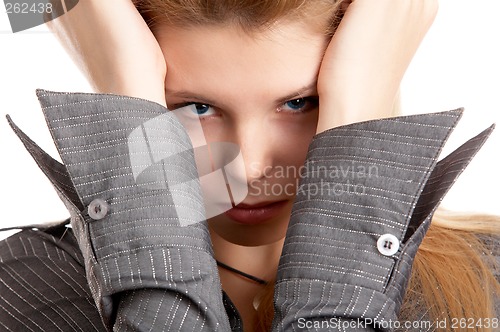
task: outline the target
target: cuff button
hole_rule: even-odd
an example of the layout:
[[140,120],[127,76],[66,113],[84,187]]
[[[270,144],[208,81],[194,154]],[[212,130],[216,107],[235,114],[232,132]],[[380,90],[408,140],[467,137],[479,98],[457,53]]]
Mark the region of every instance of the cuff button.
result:
[[391,234],[385,234],[380,236],[377,242],[377,248],[379,252],[383,255],[387,256],[391,256],[398,252],[400,244],[399,240],[393,235]]
[[107,214],[109,209],[108,204],[107,202],[101,199],[95,199],[89,204],[88,209],[88,213],[89,217],[95,220],[99,220],[104,218]]

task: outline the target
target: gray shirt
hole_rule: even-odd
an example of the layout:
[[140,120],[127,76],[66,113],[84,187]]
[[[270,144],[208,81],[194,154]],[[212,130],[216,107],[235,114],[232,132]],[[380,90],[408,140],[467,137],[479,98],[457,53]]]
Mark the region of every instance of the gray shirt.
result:
[[[236,310],[228,298],[223,296],[204,215],[203,199],[198,188],[196,165],[188,134],[178,120],[159,104],[131,97],[102,94],[60,93],[38,90],[38,96],[48,125],[64,164],[59,163],[46,154],[11,122],[12,127],[51,182],[70,212],[79,259],[84,265],[86,287],[105,328],[123,331],[242,331],[242,325]],[[316,135],[311,143],[291,217],[279,265],[275,290],[275,306],[274,331],[329,330],[363,331],[390,330],[398,318],[415,254],[429,226],[432,215],[442,198],[493,130],[493,125],[438,162],[440,150],[462,114],[462,110],[369,121],[338,127]],[[13,272],[7,264],[15,255],[2,251],[0,259],[0,284],[9,289]],[[23,316],[11,307],[6,317],[18,323]],[[151,147],[161,147],[168,158],[155,158],[156,150]],[[135,163],[137,153],[145,153],[140,159],[145,165]],[[145,171],[147,181],[137,181]],[[5,316],[0,316],[0,327]]]

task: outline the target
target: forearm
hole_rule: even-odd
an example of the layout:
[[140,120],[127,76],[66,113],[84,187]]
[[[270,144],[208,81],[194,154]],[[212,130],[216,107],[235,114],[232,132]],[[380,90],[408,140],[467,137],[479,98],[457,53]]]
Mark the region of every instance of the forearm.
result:
[[399,86],[405,72],[418,47],[432,23],[437,12],[437,0],[383,0],[379,1],[365,0],[355,0],[349,6],[326,52],[319,76],[318,89],[320,100],[320,112],[317,133],[340,125],[390,116]]
[[[165,153],[190,150],[189,138],[174,116],[159,105],[143,100],[117,95],[56,93],[39,90],[38,94],[50,129],[65,166],[51,159],[14,126],[16,131],[43,171],[47,174],[71,213],[71,224],[84,258],[87,277],[91,292],[103,321],[108,328],[143,330],[161,330],[165,325],[174,330],[191,329],[199,331],[229,330],[229,325],[222,301],[222,292],[204,216],[203,200],[195,182],[182,182],[198,176],[194,161],[187,152],[180,158],[172,158],[165,162],[151,159],[159,145],[168,141],[169,146],[162,145]],[[171,183],[156,171],[158,166],[181,183]],[[148,174],[148,183],[141,182],[135,171]]]
[[355,327],[348,331],[390,330],[398,318],[414,256],[429,226],[433,212],[447,191],[491,132],[490,128],[458,149],[438,163],[436,158],[460,115],[459,111],[447,112],[369,121],[331,129],[315,137],[309,149],[306,171],[301,180],[293,210],[278,270],[278,277],[275,292],[275,331],[307,329],[304,324],[324,324],[318,330],[330,330],[340,323]]
[[156,40],[146,24],[134,6],[131,0],[110,0],[106,1],[90,0],[81,0],[71,11],[48,23],[49,27],[85,76],[95,91],[101,93],[108,93],[141,98],[153,101],[165,106],[164,83],[166,72],[166,65],[165,60]]

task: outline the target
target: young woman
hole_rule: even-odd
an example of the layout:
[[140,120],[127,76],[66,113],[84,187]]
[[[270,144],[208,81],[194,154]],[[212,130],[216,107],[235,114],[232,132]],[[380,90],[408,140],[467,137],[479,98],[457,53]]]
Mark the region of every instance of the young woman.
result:
[[[65,166],[49,159],[14,126],[71,211],[73,231],[58,227],[43,231],[26,231],[2,243],[0,282],[13,298],[2,303],[1,325],[12,331],[21,326],[30,329],[200,330],[358,330],[425,329],[420,325],[396,325],[396,318],[403,322],[431,322],[430,329],[458,330],[473,320],[476,330],[496,330],[495,298],[500,287],[493,274],[495,238],[500,232],[499,220],[476,216],[473,220],[436,215],[430,229],[429,223],[438,202],[489,133],[485,132],[437,165],[438,152],[461,113],[457,111],[426,116],[379,120],[391,116],[400,80],[436,13],[436,1],[365,0],[345,1],[295,0],[271,1],[120,0],[107,2],[87,0],[51,25],[99,94],[62,94],[39,91],[39,97]],[[248,193],[229,210],[210,217],[206,225],[196,213],[209,210],[224,189],[200,186],[205,194],[205,203],[193,187],[177,189],[175,180],[200,167],[200,149],[183,146],[194,133],[179,128],[179,118],[169,116],[163,105],[178,115],[193,113],[199,120],[210,155],[210,171],[226,166],[213,143],[231,142],[241,150],[242,167],[225,174],[230,191],[243,184]],[[134,155],[147,152],[141,172],[162,159],[154,156],[159,143],[174,142],[167,149],[194,152],[165,163],[168,191],[148,190],[133,182],[143,173],[134,171]],[[186,217],[192,225],[183,227],[181,218]],[[55,278],[39,278],[44,272]],[[44,264],[29,264],[39,258]],[[140,145],[147,150],[133,150]]]

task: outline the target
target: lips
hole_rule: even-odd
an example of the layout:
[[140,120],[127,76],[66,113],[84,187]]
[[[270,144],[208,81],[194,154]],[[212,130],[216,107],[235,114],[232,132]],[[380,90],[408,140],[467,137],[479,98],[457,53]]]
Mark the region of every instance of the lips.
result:
[[253,225],[257,224],[262,223],[280,214],[282,210],[286,205],[288,201],[282,200],[284,201],[270,202],[262,202],[254,204],[244,204],[240,203],[231,209],[225,212],[226,216],[235,221],[242,224]]

